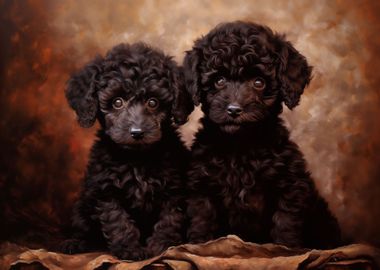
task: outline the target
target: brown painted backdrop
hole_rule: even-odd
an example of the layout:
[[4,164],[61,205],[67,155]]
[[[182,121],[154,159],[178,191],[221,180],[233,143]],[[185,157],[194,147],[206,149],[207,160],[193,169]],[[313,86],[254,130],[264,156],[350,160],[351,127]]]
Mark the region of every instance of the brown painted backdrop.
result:
[[[104,54],[107,49],[120,42],[145,41],[161,48],[181,62],[184,51],[190,48],[194,39],[203,34],[220,22],[241,19],[266,24],[278,32],[286,33],[297,49],[303,53],[314,67],[314,79],[302,98],[300,106],[291,112],[286,109],[283,116],[292,131],[292,137],[302,148],[321,194],[329,201],[341,224],[346,238],[358,241],[368,241],[380,244],[380,79],[380,1],[331,1],[327,0],[309,1],[285,1],[265,0],[229,1],[223,0],[197,1],[98,1],[0,0],[1,9],[0,20],[1,41],[0,64],[0,240],[25,239],[26,233],[29,241],[40,241],[36,231],[47,230],[54,234],[54,227],[67,220],[73,200],[77,194],[96,127],[86,130],[78,127],[74,114],[68,107],[64,98],[63,89],[70,73],[99,53]],[[196,127],[199,112],[195,112],[190,123],[181,130],[188,143]]]

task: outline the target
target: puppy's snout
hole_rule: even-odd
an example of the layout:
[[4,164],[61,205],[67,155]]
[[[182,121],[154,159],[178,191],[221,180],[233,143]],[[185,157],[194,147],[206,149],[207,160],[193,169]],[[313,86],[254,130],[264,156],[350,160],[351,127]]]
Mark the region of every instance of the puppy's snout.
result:
[[236,104],[231,104],[227,106],[227,112],[231,117],[235,117],[239,116],[242,112],[243,110],[241,106]]
[[137,128],[133,127],[131,128],[130,129],[130,133],[132,138],[137,139],[135,140],[142,139],[144,136],[144,132],[141,128]]

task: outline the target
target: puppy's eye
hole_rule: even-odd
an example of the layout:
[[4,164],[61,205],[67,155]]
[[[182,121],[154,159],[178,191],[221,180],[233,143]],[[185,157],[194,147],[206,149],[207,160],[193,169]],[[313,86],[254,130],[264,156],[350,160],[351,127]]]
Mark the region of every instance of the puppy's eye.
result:
[[265,88],[266,84],[264,79],[260,77],[258,77],[254,79],[253,82],[253,87],[258,90],[263,90]]
[[147,102],[147,106],[152,109],[154,109],[158,107],[159,103],[159,101],[155,98],[150,98]]
[[224,87],[227,81],[225,77],[219,76],[221,77],[217,77],[214,83],[215,87],[218,89],[220,89]]
[[119,98],[115,98],[112,103],[113,108],[118,109],[122,108],[124,104],[124,100],[122,98],[118,97]]

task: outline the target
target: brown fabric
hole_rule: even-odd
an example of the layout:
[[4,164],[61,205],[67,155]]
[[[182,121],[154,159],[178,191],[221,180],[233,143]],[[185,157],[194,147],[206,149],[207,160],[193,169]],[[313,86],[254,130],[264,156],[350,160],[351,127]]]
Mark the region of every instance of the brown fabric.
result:
[[121,261],[108,254],[102,253],[90,253],[75,255],[67,255],[51,252],[42,249],[33,250],[10,243],[5,243],[0,246],[0,269],[8,269],[12,266],[22,269],[61,269],[101,269],[123,270],[156,269],[167,269],[182,270],[201,269],[211,270],[216,269],[220,270],[227,269],[231,270],[236,269],[242,270],[249,269],[354,269],[380,269],[380,250],[374,247],[362,244],[357,244],[346,246],[332,250],[320,250],[290,249],[280,245],[268,244],[261,245],[244,242],[236,236],[228,236],[204,244],[196,245],[188,244],[170,248],[160,256],[140,262],[133,262]]

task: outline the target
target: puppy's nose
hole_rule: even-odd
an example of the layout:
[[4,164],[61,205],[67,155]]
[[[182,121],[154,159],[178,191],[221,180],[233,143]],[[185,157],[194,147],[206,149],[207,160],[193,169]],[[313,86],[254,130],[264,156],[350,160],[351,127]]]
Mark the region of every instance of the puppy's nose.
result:
[[242,108],[238,105],[234,104],[229,104],[227,108],[227,112],[230,116],[235,117],[239,116],[242,112]]
[[130,130],[130,135],[131,133],[132,138],[137,139],[135,140],[143,138],[144,135],[144,131],[140,128],[136,128],[132,127]]

